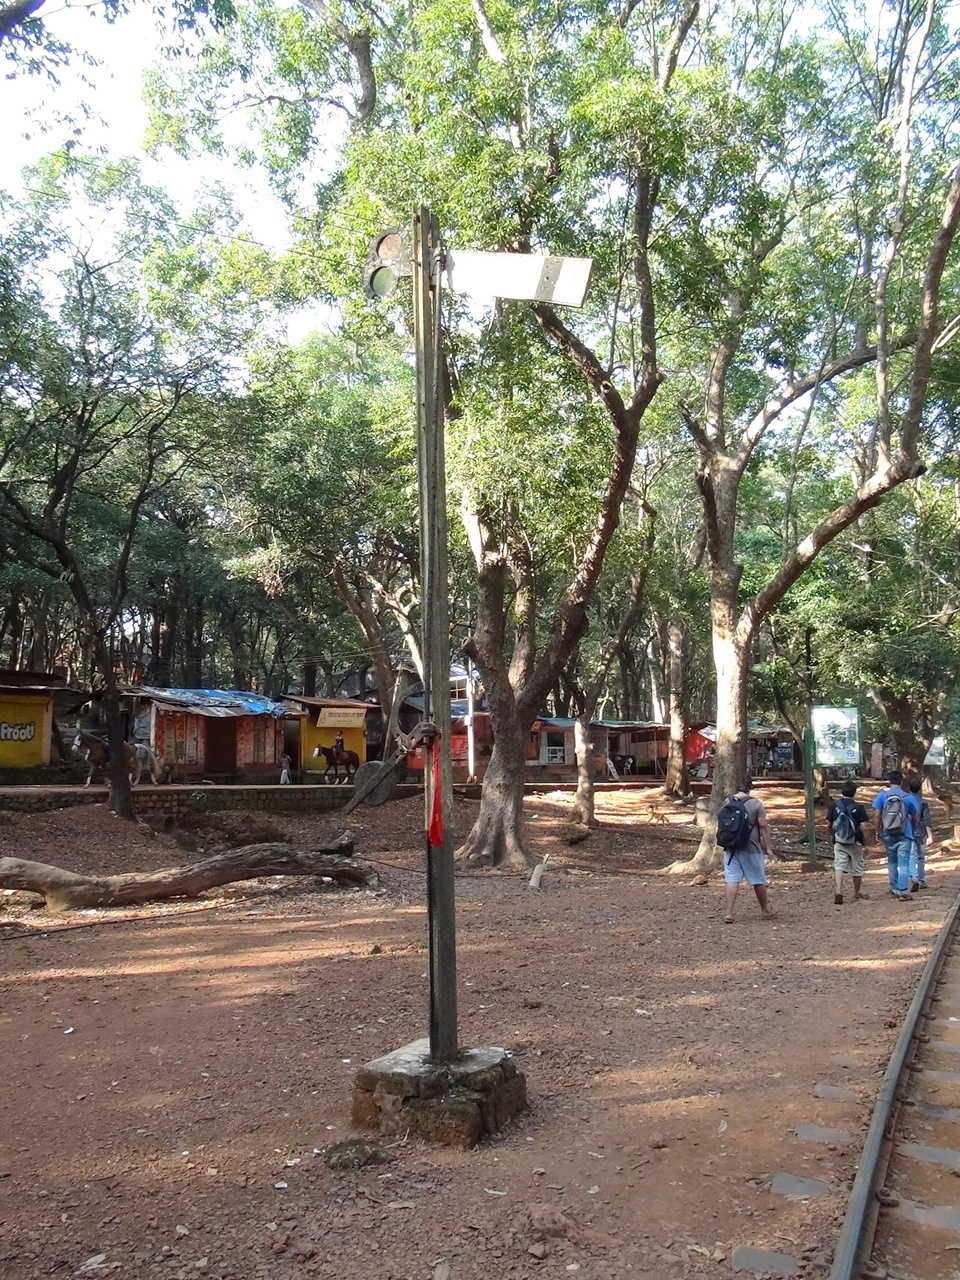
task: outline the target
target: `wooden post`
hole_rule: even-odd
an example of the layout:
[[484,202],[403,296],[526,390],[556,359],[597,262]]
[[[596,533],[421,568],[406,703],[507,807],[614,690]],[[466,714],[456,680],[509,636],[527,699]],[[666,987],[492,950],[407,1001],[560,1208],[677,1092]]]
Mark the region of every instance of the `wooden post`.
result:
[[[439,843],[427,842],[430,998],[430,1055],[433,1060],[450,1061],[458,1053],[456,951],[452,816],[452,768],[450,734],[450,661],[448,591],[447,524],[443,414],[439,404],[438,326],[440,275],[438,258],[439,236],[433,215],[423,206],[413,220],[413,288],[417,394],[417,453],[420,501],[421,569],[424,688],[424,718],[435,723],[440,733],[431,750],[424,752],[425,813],[428,830],[439,806],[443,832]],[[439,753],[439,778],[435,776],[430,764],[433,751]]]
[[466,719],[467,737],[467,783],[476,783],[475,705],[475,678],[472,663],[468,657],[466,665],[467,679],[466,685],[467,695],[467,715]]

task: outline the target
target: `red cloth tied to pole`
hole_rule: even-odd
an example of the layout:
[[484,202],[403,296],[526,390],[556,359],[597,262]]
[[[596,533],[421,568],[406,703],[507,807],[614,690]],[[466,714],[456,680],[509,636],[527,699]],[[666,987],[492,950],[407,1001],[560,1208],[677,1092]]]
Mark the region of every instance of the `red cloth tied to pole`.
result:
[[433,786],[433,792],[430,819],[427,831],[428,844],[432,847],[437,847],[443,844],[444,836],[444,829],[441,784],[441,760],[438,740],[434,740],[430,745],[430,751]]

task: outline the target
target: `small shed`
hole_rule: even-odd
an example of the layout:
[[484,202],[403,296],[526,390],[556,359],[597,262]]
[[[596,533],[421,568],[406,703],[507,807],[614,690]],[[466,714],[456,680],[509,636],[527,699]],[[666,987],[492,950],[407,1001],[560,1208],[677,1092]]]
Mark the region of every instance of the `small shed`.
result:
[[[765,725],[751,721],[748,725],[748,744],[747,763],[752,777],[790,774],[802,769],[802,756],[787,726]],[[688,728],[685,744],[685,762],[692,767],[704,762],[709,765],[715,753],[717,734],[716,725],[697,723]]]
[[288,705],[249,691],[196,689],[164,689],[137,685],[124,691],[124,696],[135,703],[133,719],[137,740],[147,742],[157,755],[173,767],[175,774],[258,781],[276,780],[284,750],[284,722],[300,714]]
[[55,702],[72,693],[75,702],[87,695],[67,689],[65,678],[51,673],[5,670],[0,672],[0,769],[31,769],[50,765],[55,709]]
[[342,735],[345,750],[354,752],[362,764],[367,758],[368,719],[375,717],[378,721],[382,719],[379,705],[351,699],[326,698],[287,694],[288,698],[303,709],[300,733],[300,768],[306,772],[321,773],[327,768],[325,757],[314,757],[316,747],[332,747],[338,733]]
[[597,723],[606,732],[607,754],[619,772],[628,776],[664,776],[666,769],[666,762],[669,750],[670,725],[661,722],[629,721],[605,719]]

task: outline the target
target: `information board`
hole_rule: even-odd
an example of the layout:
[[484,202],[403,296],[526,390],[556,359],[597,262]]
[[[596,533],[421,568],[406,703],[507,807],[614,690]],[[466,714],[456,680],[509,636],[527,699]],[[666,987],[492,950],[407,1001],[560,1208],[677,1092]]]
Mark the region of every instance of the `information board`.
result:
[[811,725],[815,741],[815,763],[820,766],[857,765],[861,763],[860,721],[858,708],[854,706],[814,706],[811,711]]

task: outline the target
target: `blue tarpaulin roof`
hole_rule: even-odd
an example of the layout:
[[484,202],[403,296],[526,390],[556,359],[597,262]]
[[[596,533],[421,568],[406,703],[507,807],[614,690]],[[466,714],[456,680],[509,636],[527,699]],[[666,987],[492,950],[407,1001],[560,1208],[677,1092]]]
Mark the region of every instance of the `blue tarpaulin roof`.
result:
[[290,713],[290,707],[286,704],[256,693],[234,690],[162,688],[137,686],[125,690],[129,695],[146,697],[194,714],[225,718],[249,715],[268,715],[275,718],[281,718]]
[[[449,704],[451,716],[454,718],[462,717],[468,714],[468,702],[464,699],[452,699]],[[404,701],[422,711],[424,704],[424,698],[422,694],[409,695]]]

